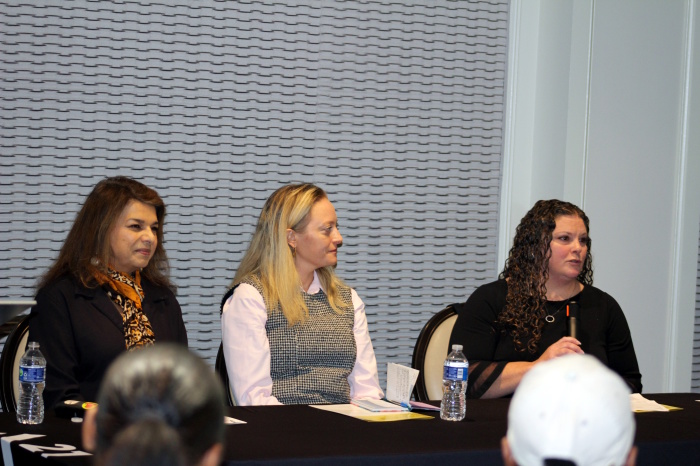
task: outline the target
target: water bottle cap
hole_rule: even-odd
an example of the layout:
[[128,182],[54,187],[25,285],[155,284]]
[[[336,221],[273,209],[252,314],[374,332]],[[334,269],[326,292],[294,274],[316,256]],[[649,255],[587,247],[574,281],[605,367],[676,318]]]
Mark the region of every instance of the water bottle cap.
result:
[[38,349],[40,346],[38,342],[37,342],[32,341],[27,343],[27,348],[30,349]]
[[452,346],[452,350],[457,351],[461,351],[463,348],[463,346],[458,344],[453,344]]

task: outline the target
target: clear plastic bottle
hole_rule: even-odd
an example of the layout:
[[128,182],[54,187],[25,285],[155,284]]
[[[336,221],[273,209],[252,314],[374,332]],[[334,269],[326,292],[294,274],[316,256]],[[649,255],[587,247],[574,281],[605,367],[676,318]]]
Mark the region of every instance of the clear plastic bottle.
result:
[[468,362],[465,356],[462,352],[462,345],[455,344],[444,363],[443,380],[443,397],[441,403],[440,415],[442,420],[457,421],[462,421],[466,413],[466,394],[468,375]]
[[28,342],[26,351],[20,360],[19,377],[19,398],[17,408],[17,422],[24,424],[39,424],[43,422],[44,418],[44,411],[43,392],[45,384],[45,379],[46,361],[39,349],[39,343],[35,342]]

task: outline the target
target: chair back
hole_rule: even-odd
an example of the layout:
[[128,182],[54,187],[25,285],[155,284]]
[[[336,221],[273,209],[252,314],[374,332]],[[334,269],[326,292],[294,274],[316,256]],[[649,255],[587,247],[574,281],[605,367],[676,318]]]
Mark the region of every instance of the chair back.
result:
[[454,305],[449,305],[429,319],[421,331],[415,345],[412,360],[412,367],[420,371],[414,390],[414,396],[417,401],[437,400],[442,398],[442,381],[444,362],[448,352],[451,333],[457,317]]
[[0,371],[2,394],[0,397],[0,401],[3,411],[11,413],[16,412],[19,396],[19,366],[20,360],[26,350],[29,332],[29,321],[31,316],[28,315],[21,318],[16,326],[9,335],[6,341],[0,357]]
[[215,370],[221,379],[222,381],[226,396],[226,400],[229,406],[236,406],[235,398],[234,398],[232,390],[230,386],[228,374],[223,352],[223,344],[221,343],[218,351],[215,363]]

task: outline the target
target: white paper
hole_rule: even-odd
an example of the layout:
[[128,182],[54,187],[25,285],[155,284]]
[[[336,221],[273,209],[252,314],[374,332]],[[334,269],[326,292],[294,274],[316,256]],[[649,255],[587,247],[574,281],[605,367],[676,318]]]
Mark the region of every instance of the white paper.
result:
[[246,424],[246,422],[241,420],[236,419],[228,416],[224,416],[224,424],[227,425]]
[[387,380],[386,399],[393,402],[406,405],[410,403],[411,395],[419,374],[419,370],[393,363],[387,363]]
[[337,404],[335,405],[309,405],[313,408],[332,412],[356,418],[363,418],[375,416],[380,417],[388,414],[384,412],[373,412],[352,404]]
[[373,412],[398,412],[411,410],[409,406],[402,406],[398,404],[382,400],[374,399],[351,399],[351,404],[355,405]]
[[630,395],[631,408],[633,412],[645,412],[656,411],[665,412],[669,411],[667,408],[660,404],[655,401],[644,398],[640,393],[634,393]]

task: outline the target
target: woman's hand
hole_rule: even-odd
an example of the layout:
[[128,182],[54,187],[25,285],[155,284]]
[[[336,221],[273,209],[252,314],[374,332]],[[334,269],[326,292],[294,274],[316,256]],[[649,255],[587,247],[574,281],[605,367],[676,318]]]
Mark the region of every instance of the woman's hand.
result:
[[561,356],[574,353],[583,354],[584,352],[580,347],[581,343],[576,338],[566,336],[562,338],[547,348],[545,352],[536,360],[532,362],[519,361],[507,363],[504,368],[501,374],[493,383],[481,398],[495,398],[505,396],[513,393],[520,382],[525,373],[538,363]]
[[574,353],[580,354],[584,354],[583,350],[580,348],[581,342],[572,337],[565,336],[548,347],[546,351],[534,362],[538,363],[561,356]]

